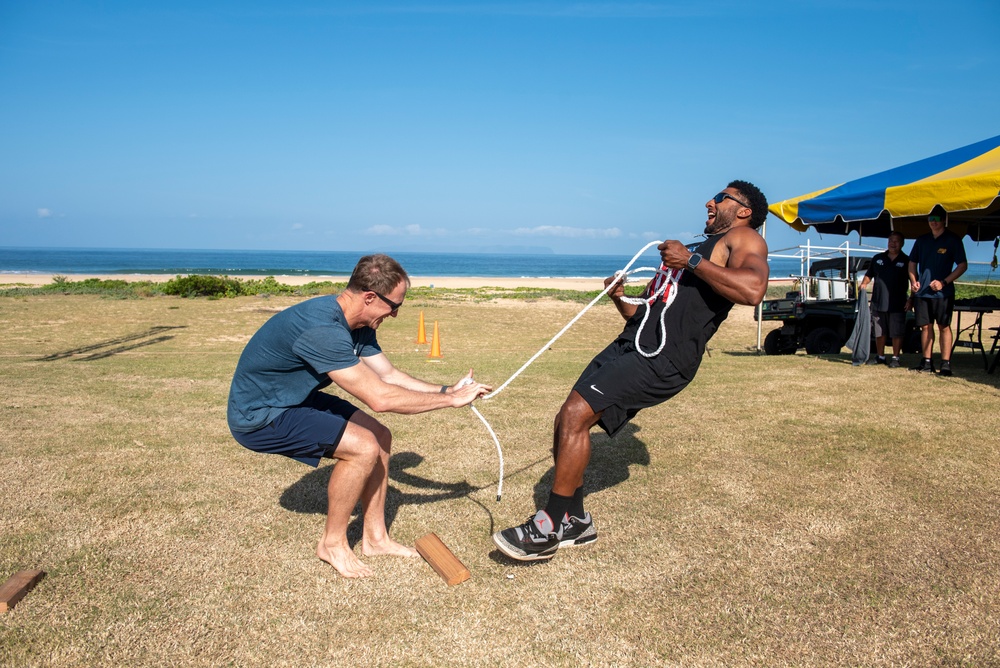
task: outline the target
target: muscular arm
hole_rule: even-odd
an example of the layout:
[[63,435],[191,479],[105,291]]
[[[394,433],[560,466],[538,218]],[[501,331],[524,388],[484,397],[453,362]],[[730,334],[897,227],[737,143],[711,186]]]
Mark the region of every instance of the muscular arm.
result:
[[469,404],[477,397],[490,391],[491,387],[475,382],[459,388],[451,386],[445,394],[440,392],[441,386],[417,379],[395,368],[384,354],[380,354],[362,358],[360,363],[346,369],[332,371],[327,374],[333,382],[377,412],[391,412],[405,414],[414,414],[447,407],[459,407]]
[[[766,244],[756,231],[748,227],[735,227],[727,233],[721,244],[717,245],[711,258],[705,258],[693,273],[708,284],[717,293],[735,304],[758,305],[766,293],[769,274]],[[688,258],[692,255],[680,241],[667,241],[659,247],[664,264],[671,268],[686,268]]]
[[413,377],[394,367],[385,354],[380,353],[375,355],[360,358],[362,363],[366,365],[385,383],[416,392],[425,393],[440,393],[441,385],[427,382]]

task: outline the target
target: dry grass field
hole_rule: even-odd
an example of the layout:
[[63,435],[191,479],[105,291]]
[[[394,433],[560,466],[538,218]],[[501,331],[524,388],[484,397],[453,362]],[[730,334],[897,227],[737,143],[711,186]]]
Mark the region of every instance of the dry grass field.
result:
[[[315,557],[331,464],[312,469],[283,458],[250,453],[234,443],[224,423],[228,383],[242,347],[259,325],[296,298],[183,299],[166,297],[118,300],[89,296],[0,297],[0,489],[0,580],[29,567],[48,574],[0,623],[0,665],[9,666],[742,666],[979,666],[1000,665],[1000,388],[1000,375],[985,375],[978,353],[957,351],[954,378],[929,377],[887,368],[851,367],[848,355],[760,357],[753,350],[756,329],[749,309],[737,309],[717,335],[694,383],[676,399],[639,415],[629,430],[611,441],[598,431],[585,491],[601,537],[590,547],[560,552],[551,562],[527,565],[508,561],[494,549],[489,534],[526,518],[548,491],[551,419],[579,371],[620,327],[620,319],[608,303],[595,308],[496,399],[477,404],[505,446],[506,474],[503,500],[495,502],[498,467],[494,444],[471,411],[463,408],[414,416],[382,415],[395,434],[389,500],[392,533],[407,544],[435,531],[472,572],[471,580],[449,588],[422,559],[370,558],[376,577],[348,582]],[[499,385],[580,310],[579,303],[437,297],[409,299],[398,319],[384,323],[379,338],[394,364],[421,378],[451,384],[472,366],[478,377]],[[428,360],[429,345],[415,345],[419,311],[440,327],[443,360]]]

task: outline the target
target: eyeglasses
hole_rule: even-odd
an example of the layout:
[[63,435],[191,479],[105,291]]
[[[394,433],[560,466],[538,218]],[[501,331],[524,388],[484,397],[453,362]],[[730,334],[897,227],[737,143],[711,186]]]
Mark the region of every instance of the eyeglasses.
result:
[[395,314],[403,304],[403,302],[397,303],[389,299],[377,292],[373,291],[371,292],[374,294],[387,305],[391,307],[391,314]]
[[752,210],[752,207],[727,193],[721,192],[712,197],[713,201],[717,204],[721,204],[727,198],[732,200],[744,207]]
[[942,217],[935,215],[930,215],[932,216],[928,216],[928,222],[942,222]]

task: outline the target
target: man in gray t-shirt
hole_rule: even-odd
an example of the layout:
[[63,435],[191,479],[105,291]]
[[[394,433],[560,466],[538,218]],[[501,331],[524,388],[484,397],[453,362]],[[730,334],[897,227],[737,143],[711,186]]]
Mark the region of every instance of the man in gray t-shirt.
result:
[[320,390],[334,384],[375,412],[415,413],[467,405],[492,388],[472,380],[472,372],[451,387],[421,381],[394,367],[379,347],[376,331],[385,318],[397,316],[409,286],[409,277],[396,261],[385,255],[370,255],[360,259],[343,294],[311,299],[284,310],[267,321],[250,340],[240,357],[230,389],[226,418],[232,434],[241,445],[258,452],[280,454],[316,467],[324,456],[336,459],[328,487],[328,518],[316,554],[346,577],[367,577],[374,573],[356,557],[347,540],[347,524],[359,499],[363,508],[362,554],[416,556],[418,552],[389,538],[385,522],[385,502],[388,485],[388,466],[392,436],[387,427],[345,399]]

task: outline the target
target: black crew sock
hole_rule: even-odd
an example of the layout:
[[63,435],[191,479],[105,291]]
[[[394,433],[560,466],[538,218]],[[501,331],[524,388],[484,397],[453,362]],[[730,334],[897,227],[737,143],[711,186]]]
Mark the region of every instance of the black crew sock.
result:
[[576,517],[582,519],[585,517],[585,512],[583,502],[583,487],[581,486],[575,490],[572,500],[567,512],[570,516]]
[[551,491],[545,510],[550,517],[556,527],[560,526],[565,515],[573,500],[573,497],[561,496]]

